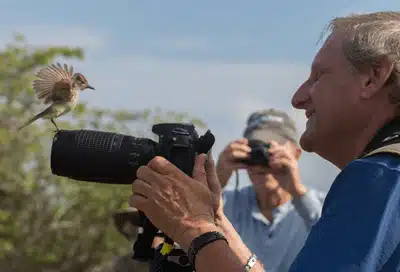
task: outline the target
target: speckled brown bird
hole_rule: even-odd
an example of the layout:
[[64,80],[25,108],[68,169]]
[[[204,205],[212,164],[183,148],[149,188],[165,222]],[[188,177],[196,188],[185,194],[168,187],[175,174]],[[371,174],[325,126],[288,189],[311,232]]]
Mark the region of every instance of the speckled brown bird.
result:
[[65,114],[74,109],[78,101],[80,92],[86,89],[90,89],[94,90],[94,88],[88,84],[88,81],[82,73],[73,73],[73,67],[65,64],[63,66],[59,63],[53,64],[40,70],[36,75],[39,79],[33,81],[33,88],[38,99],[42,100],[44,104],[52,103],[49,107],[32,118],[19,127],[19,130],[29,125],[40,118],[49,119],[53,123],[57,130],[59,130],[54,120],[55,119]]

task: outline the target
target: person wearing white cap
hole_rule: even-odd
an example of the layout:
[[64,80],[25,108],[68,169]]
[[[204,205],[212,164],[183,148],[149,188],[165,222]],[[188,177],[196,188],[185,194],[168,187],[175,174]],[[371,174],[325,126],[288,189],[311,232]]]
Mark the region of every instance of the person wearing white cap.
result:
[[[307,188],[301,181],[298,166],[298,162],[301,152],[297,142],[296,129],[293,120],[284,112],[272,109],[255,112],[250,115],[242,138],[232,142],[221,152],[217,164],[217,174],[222,187],[226,185],[234,172],[241,169],[246,170],[251,184],[239,189],[237,183],[235,189],[223,190],[224,213],[249,249],[254,252],[263,264],[266,271],[286,272],[302,247],[313,225],[320,217],[325,194],[312,188]],[[265,154],[265,159],[261,160],[262,154],[254,155],[257,151]]]

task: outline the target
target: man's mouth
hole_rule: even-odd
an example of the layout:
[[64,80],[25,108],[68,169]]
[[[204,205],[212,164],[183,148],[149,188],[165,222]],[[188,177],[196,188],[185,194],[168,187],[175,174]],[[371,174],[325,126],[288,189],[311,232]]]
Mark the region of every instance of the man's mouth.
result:
[[308,110],[306,110],[305,114],[307,119],[308,119],[315,114],[315,111],[312,109]]

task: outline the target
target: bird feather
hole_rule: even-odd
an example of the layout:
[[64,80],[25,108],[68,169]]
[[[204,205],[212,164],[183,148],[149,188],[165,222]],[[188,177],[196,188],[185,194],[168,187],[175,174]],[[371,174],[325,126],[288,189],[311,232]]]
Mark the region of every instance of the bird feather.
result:
[[70,82],[63,80],[60,81],[55,83],[51,95],[45,97],[44,103],[46,104],[52,102],[63,102],[70,101],[72,98],[74,94],[71,90],[71,86]]
[[44,117],[51,114],[52,111],[54,111],[53,107],[51,106],[49,107],[43,111],[39,113],[27,121],[17,129],[20,130],[29,125],[40,118]]
[[37,74],[38,79],[33,81],[33,88],[38,99],[42,99],[45,104],[46,104],[62,99],[67,99],[71,94],[73,70],[73,67],[65,64],[63,66],[59,63],[56,65],[52,64],[40,70]]

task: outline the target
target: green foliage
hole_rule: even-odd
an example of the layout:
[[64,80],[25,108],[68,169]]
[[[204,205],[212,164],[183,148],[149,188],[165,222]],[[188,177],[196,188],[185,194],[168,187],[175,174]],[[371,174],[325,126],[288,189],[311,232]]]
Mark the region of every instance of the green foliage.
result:
[[[130,186],[83,183],[51,175],[49,157],[54,128],[51,122],[39,120],[19,132],[15,129],[30,117],[44,109],[43,105],[38,104],[31,86],[35,71],[43,66],[53,62],[55,58],[72,59],[84,59],[83,49],[65,47],[31,48],[22,36],[18,34],[0,55],[0,235],[0,271],[76,271],[110,271],[110,266],[114,257],[129,254],[133,245],[119,234],[114,226],[111,215],[116,212],[127,208],[127,201],[130,194]],[[200,128],[205,128],[201,120],[191,118],[188,114],[172,112],[164,112],[160,109],[147,109],[135,111],[116,110],[97,108],[82,103],[72,112],[56,121],[58,125],[62,129],[75,128],[97,129],[129,134],[142,137],[153,137],[150,129],[152,124],[166,121],[191,122]]]

